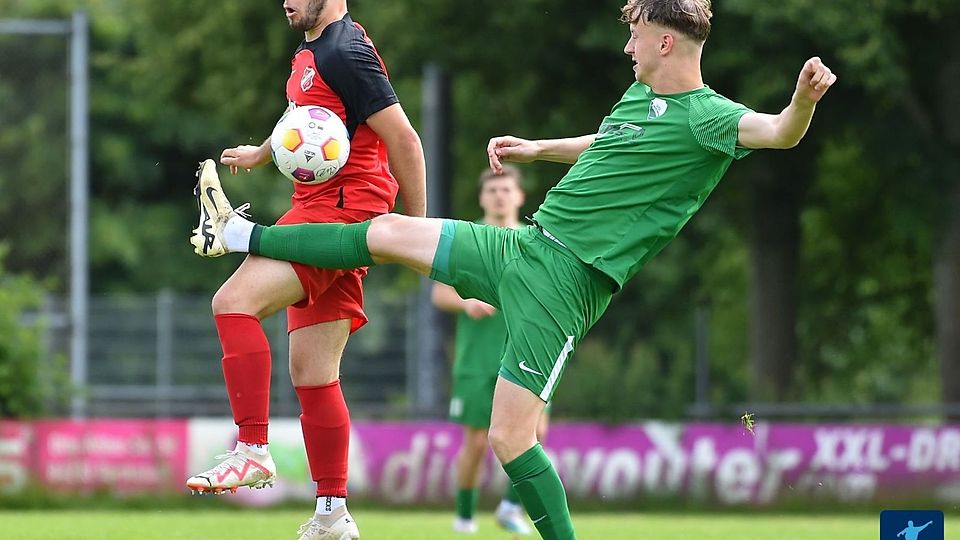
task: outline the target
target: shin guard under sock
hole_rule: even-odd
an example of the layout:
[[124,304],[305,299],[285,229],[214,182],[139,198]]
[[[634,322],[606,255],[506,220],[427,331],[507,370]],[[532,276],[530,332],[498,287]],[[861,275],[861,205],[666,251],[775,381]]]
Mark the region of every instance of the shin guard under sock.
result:
[[502,466],[512,482],[528,514],[544,540],[577,540],[567,504],[564,488],[556,471],[539,443],[512,461]]
[[214,317],[223,352],[222,367],[229,400],[235,423],[239,426],[238,440],[248,444],[268,444],[268,429],[271,363],[271,358],[268,341],[259,320],[252,316],[244,314],[221,314]]
[[302,410],[300,418],[308,461],[312,477],[317,483],[317,497],[347,497],[347,476],[350,428],[349,413],[338,380],[326,385],[316,386],[303,386],[295,388]]

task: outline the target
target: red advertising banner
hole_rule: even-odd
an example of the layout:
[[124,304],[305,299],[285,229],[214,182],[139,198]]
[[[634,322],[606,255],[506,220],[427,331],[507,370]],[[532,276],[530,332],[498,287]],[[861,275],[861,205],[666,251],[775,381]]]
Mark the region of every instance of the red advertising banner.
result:
[[146,420],[95,420],[79,422],[69,421],[0,422],[0,454],[3,458],[0,474],[0,486],[6,485],[13,489],[23,487],[28,478],[43,486],[63,491],[88,491],[105,489],[115,493],[151,493],[180,489],[186,472],[187,440],[187,420],[162,421]]

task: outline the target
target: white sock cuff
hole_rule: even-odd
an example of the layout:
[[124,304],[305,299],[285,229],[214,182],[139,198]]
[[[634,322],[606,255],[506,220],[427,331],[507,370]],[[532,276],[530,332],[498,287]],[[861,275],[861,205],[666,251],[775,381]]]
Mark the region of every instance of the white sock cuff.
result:
[[239,441],[238,440],[236,447],[236,451],[244,451],[255,454],[260,456],[264,456],[269,453],[268,444],[249,444]]
[[328,515],[338,508],[346,505],[346,498],[340,497],[321,496],[317,497],[316,512],[317,515]]
[[228,251],[233,252],[248,252],[250,240],[254,226],[254,223],[244,218],[238,214],[234,214],[226,223],[223,230],[223,237]]

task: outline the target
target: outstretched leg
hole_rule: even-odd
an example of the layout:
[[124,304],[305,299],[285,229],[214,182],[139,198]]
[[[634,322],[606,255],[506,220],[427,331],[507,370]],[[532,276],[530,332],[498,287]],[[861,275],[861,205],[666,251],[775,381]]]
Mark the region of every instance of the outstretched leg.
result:
[[[230,246],[230,251],[246,251],[274,259],[286,260],[323,268],[352,268],[377,264],[401,264],[424,275],[430,275],[440,239],[444,220],[432,218],[422,218],[391,214],[376,217],[369,221],[355,224],[312,224],[264,227],[256,224],[251,231],[248,245]],[[245,220],[237,215],[236,220]]]
[[190,240],[197,254],[206,257],[216,257],[232,252],[258,254],[265,257],[332,269],[350,269],[379,264],[394,263],[404,265],[424,275],[429,275],[439,246],[444,238],[448,249],[452,241],[453,229],[448,220],[387,214],[359,223],[316,223],[297,225],[277,225],[266,228],[243,218],[242,211],[247,205],[234,209],[224,194],[212,160],[206,160],[201,167],[202,171],[212,170],[214,174],[201,174],[197,189],[200,205],[200,221]]

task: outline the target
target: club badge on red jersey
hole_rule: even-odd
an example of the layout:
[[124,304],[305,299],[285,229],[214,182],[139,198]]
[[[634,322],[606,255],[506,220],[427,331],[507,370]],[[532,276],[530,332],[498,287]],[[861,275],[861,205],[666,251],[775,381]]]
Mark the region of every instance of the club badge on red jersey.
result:
[[300,81],[300,87],[303,92],[307,92],[313,85],[314,78],[316,74],[316,72],[314,68],[308,65],[304,70],[303,74]]

